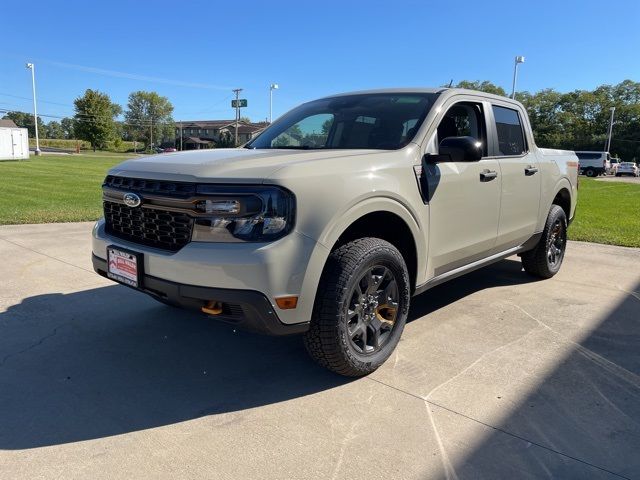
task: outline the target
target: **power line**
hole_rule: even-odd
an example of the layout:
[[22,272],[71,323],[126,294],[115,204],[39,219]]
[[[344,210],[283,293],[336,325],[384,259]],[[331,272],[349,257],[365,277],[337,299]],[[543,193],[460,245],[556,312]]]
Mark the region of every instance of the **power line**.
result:
[[231,87],[202,83],[181,81],[159,77],[155,77],[137,74],[82,65],[39,59],[35,61],[42,63],[62,68],[66,68],[106,76],[157,83],[193,88],[217,90],[227,90]]
[[[222,99],[210,105],[210,107],[206,109],[200,110],[196,112],[187,113],[183,113],[183,115],[197,115],[203,113],[214,111],[213,108],[231,99],[234,95],[228,95]],[[75,110],[75,105],[67,104],[53,101],[45,100],[39,98],[38,101],[40,103],[46,103],[70,108]],[[0,92],[0,96],[4,96],[31,101],[31,98],[8,93]],[[17,106],[21,106],[19,104],[4,102],[0,102],[0,104]],[[79,114],[75,113],[70,116],[77,115]]]
[[[43,117],[47,118],[60,119],[68,118],[75,121],[85,122],[92,123],[100,123],[100,120],[96,118],[97,116],[93,115],[91,116],[95,118],[83,118],[79,119],[72,117],[47,114],[42,113],[38,113],[38,117]],[[116,123],[127,125],[138,126],[151,126],[152,123],[156,125],[173,125],[177,122],[173,121],[169,122],[146,121],[132,122],[127,121],[112,120]],[[8,110],[7,113],[14,112],[28,115],[32,115],[30,113],[17,110]]]

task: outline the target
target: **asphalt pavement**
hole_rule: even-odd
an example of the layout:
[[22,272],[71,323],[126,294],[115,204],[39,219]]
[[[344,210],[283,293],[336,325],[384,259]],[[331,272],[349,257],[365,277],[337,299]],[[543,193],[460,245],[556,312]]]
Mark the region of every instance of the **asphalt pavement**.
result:
[[307,357],[299,337],[273,338],[241,332],[197,314],[174,309],[93,274],[90,263],[90,223],[0,226],[0,477],[4,479],[126,479],[130,478],[285,479],[516,479],[536,478],[593,479],[640,478],[640,249],[570,242],[562,271],[551,280],[538,281],[522,272],[517,256],[438,287],[412,300],[410,319],[396,352],[382,368],[365,379],[344,379],[321,369]]

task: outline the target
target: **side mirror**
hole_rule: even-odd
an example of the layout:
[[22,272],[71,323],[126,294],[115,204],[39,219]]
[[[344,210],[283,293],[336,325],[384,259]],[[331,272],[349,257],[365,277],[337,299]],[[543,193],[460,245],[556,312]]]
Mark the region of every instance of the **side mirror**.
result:
[[439,149],[439,156],[448,156],[452,162],[468,162],[477,161],[482,158],[482,143],[470,136],[463,136],[459,137],[446,137],[440,142]]

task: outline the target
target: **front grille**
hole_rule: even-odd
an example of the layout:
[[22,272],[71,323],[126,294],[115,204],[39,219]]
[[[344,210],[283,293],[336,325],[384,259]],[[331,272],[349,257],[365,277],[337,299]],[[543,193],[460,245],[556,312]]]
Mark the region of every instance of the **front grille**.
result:
[[187,197],[196,194],[196,184],[192,183],[142,179],[136,178],[123,177],[108,175],[105,179],[103,186],[108,188],[124,190],[131,192],[142,193],[175,197]]
[[182,213],[139,207],[132,208],[115,202],[103,201],[106,233],[122,239],[149,246],[174,251],[179,250],[190,241],[193,225],[193,218],[186,214]]

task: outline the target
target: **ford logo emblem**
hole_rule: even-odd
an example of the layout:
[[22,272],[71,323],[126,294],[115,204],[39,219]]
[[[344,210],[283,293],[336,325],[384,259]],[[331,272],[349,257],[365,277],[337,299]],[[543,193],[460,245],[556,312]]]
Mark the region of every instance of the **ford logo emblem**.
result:
[[142,202],[141,198],[136,194],[132,193],[126,193],[123,197],[124,204],[130,207],[135,207],[139,206]]

